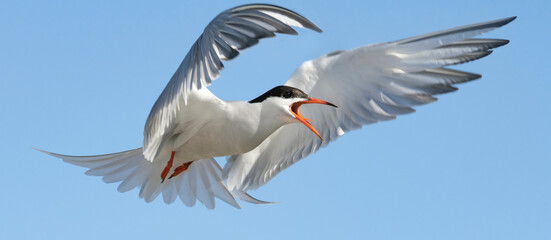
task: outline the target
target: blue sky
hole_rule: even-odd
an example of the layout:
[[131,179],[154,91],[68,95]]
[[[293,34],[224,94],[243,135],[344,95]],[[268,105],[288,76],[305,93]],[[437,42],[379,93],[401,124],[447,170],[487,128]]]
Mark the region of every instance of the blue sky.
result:
[[285,81],[300,63],[335,50],[352,48],[371,43],[395,40],[451,27],[518,15],[517,21],[482,37],[508,39],[512,42],[485,59],[455,67],[461,70],[483,74],[483,79],[461,85],[459,91],[439,97],[438,102],[418,108],[416,113],[349,133],[331,145],[286,170],[253,194],[261,199],[283,203],[269,206],[242,204],[243,209],[237,210],[219,201],[213,212],[200,205],[189,208],[178,202],[167,206],[160,198],[149,205],[137,197],[137,190],[122,194],[116,191],[116,184],[105,184],[98,178],[83,175],[85,170],[32,150],[36,147],[60,153],[79,155],[111,153],[141,146],[143,126],[150,108],[192,44],[209,21],[221,11],[249,1],[48,1],[0,1],[0,102],[2,109],[0,120],[2,163],[0,170],[0,239],[140,239],[144,238],[171,239],[449,239],[551,239],[551,109],[547,95],[551,86],[548,75],[551,35],[547,25],[551,22],[549,1],[522,3],[508,1],[265,1],[286,7],[304,15],[325,31],[321,34],[299,29],[299,36],[282,36],[265,40],[233,61],[225,63],[226,68],[210,90],[224,100],[248,100]]

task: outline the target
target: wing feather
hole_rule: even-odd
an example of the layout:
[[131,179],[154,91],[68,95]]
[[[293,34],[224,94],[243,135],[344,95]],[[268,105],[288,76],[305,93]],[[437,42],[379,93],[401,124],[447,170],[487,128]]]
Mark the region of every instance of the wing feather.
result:
[[507,44],[508,40],[492,39],[473,39],[472,37],[504,25],[516,19],[513,17],[504,19],[449,29],[393,42],[369,45],[348,51],[335,52],[302,64],[285,84],[301,89],[312,97],[323,99],[336,104],[339,108],[333,109],[320,106],[306,105],[300,109],[303,115],[316,120],[313,125],[327,141],[323,142],[302,125],[298,124],[287,125],[279,129],[255,149],[247,153],[229,157],[224,173],[229,190],[233,192],[243,192],[260,187],[281,171],[303,158],[325,146],[347,132],[361,127],[366,124],[394,119],[398,115],[415,112],[412,107],[436,101],[434,95],[452,92],[458,89],[453,85],[479,79],[481,75],[449,69],[445,66],[476,60],[488,55],[492,49]]
[[257,44],[260,39],[275,36],[275,33],[292,34],[296,36],[297,32],[291,27],[298,27],[311,29],[320,32],[321,30],[308,20],[296,13],[287,9],[271,5],[259,4],[252,4],[237,7],[223,12],[213,19],[205,29],[203,33],[194,44],[153,106],[147,120],[144,131],[144,155],[149,161],[153,161],[160,152],[164,141],[170,138],[171,130],[177,128],[176,117],[181,118],[186,116],[177,116],[186,110],[189,93],[210,85],[219,75],[224,66],[221,60],[229,60],[239,56],[239,51]]

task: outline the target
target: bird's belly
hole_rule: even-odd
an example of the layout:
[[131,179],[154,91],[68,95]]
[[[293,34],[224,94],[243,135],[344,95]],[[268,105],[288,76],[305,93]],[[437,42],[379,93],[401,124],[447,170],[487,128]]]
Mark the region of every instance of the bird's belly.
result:
[[187,142],[183,145],[177,148],[177,151],[180,156],[186,159],[192,160],[196,160],[208,158],[224,156],[242,153],[237,147],[230,144],[217,141],[212,139],[208,140],[206,139],[192,138]]
[[260,144],[260,142],[256,143],[253,139],[248,139],[246,134],[241,133],[240,137],[237,137],[229,131],[213,131],[213,128],[205,127],[197,132],[196,134],[182,145],[177,147],[176,150],[181,157],[191,161],[208,158],[232,155],[244,153],[250,151]]

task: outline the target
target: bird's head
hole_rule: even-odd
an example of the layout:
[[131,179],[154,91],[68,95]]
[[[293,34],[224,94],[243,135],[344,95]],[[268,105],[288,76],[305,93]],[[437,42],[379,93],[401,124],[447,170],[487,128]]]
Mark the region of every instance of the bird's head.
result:
[[276,86],[262,95],[248,102],[251,103],[264,103],[270,110],[268,111],[274,111],[277,117],[281,119],[286,124],[299,122],[303,124],[307,127],[321,139],[323,139],[316,129],[309,123],[313,120],[304,118],[299,111],[300,106],[304,104],[313,104],[311,103],[322,104],[337,107],[336,105],[322,100],[310,97],[305,93],[299,89],[287,86]]

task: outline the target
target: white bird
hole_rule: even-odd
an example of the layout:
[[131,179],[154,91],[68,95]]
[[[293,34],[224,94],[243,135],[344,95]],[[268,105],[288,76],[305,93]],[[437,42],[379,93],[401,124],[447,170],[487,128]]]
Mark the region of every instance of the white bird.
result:
[[[123,152],[96,156],[71,156],[44,152],[70,163],[88,168],[87,175],[102,176],[105,183],[121,182],[117,189],[122,193],[135,188],[140,188],[139,197],[150,203],[162,192],[165,203],[172,203],[179,196],[184,205],[193,206],[197,199],[210,209],[214,208],[216,197],[240,209],[234,197],[253,203],[266,203],[249,196],[246,191],[260,187],[284,169],[335,140],[346,132],[359,128],[363,125],[393,119],[398,115],[414,112],[413,106],[434,102],[435,95],[458,90],[453,85],[477,79],[480,75],[445,68],[446,66],[475,60],[490,55],[491,49],[507,44],[508,40],[492,39],[473,39],[474,36],[490,31],[513,21],[514,17],[449,29],[393,42],[369,45],[346,51],[337,51],[303,63],[282,86],[275,87],[252,101],[223,101],[211,93],[207,88],[223,68],[222,60],[234,59],[241,50],[254,45],[262,38],[273,37],[276,33],[297,34],[292,27],[307,28],[321,33],[319,28],[302,16],[290,10],[273,5],[253,4],[233,8],[221,13],[211,21],[194,44],[152,108],[145,125],[143,147]],[[229,156],[223,171],[213,157]],[[299,106],[309,103],[325,104],[336,107],[306,107],[299,112]],[[314,120],[305,119],[302,114]]]

